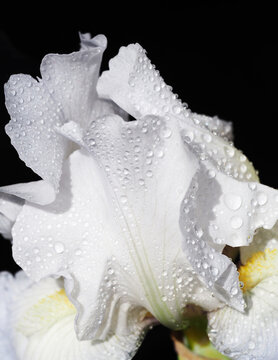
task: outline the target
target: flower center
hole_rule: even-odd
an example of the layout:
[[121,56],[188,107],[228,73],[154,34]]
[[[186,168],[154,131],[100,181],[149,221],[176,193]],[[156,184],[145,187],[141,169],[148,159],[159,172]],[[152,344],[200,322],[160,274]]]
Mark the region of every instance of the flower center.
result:
[[256,286],[260,282],[266,278],[274,275],[278,273],[278,249],[270,249],[268,248],[263,251],[256,252],[249,258],[245,265],[241,266],[239,269],[239,279],[243,284],[243,289],[242,287],[243,292],[250,290]]

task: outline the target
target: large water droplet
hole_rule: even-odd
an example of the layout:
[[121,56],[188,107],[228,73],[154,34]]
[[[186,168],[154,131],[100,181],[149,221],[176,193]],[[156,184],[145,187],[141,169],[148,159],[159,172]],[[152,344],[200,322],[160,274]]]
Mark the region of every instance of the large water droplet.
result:
[[224,200],[225,203],[228,208],[235,211],[236,210],[237,210],[241,207],[242,203],[242,199],[239,195],[231,193],[225,195]]
[[258,204],[261,206],[265,205],[267,203],[268,199],[266,194],[262,192],[260,192],[259,194],[258,192],[257,198]]

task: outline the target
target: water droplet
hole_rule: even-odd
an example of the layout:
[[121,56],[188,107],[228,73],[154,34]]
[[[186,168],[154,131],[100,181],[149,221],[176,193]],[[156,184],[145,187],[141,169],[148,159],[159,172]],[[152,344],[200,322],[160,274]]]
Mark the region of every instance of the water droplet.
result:
[[219,271],[216,267],[212,267],[211,271],[213,275],[213,276],[217,276],[219,272]]
[[266,204],[268,200],[268,198],[266,194],[262,192],[259,192],[257,195],[257,200],[259,205],[262,206]]
[[231,226],[233,229],[237,229],[241,228],[241,227],[243,223],[243,222],[242,218],[238,216],[235,216],[231,218],[230,222]]
[[107,271],[109,275],[112,275],[114,272],[115,271],[111,268],[107,268],[109,269]]
[[123,204],[127,203],[127,197],[124,195],[123,194],[120,198],[120,202]]
[[237,210],[241,207],[242,203],[242,199],[239,195],[231,193],[229,193],[224,196],[224,201],[227,207],[232,210]]
[[232,287],[231,290],[231,295],[234,296],[238,293],[238,288],[236,287]]
[[255,348],[255,343],[252,341],[251,340],[248,344],[249,351],[250,350],[256,349]]
[[152,178],[153,174],[151,170],[149,170],[146,172],[146,176],[150,178],[151,176]]
[[230,158],[234,157],[235,153],[235,149],[231,147],[226,147],[225,150],[226,153]]
[[203,236],[203,231],[199,226],[195,225],[194,229],[195,233],[199,239],[200,238]]
[[163,137],[166,138],[170,138],[172,134],[172,130],[169,128],[165,127],[162,132]]
[[211,170],[208,170],[208,177],[211,178],[215,178],[216,174],[216,173],[213,169],[209,169]]
[[172,109],[175,114],[180,114],[182,110],[182,107],[178,105],[174,105]]
[[212,140],[212,138],[210,134],[204,134],[203,137],[204,141],[208,143],[210,143]]
[[248,183],[248,187],[251,188],[249,189],[253,191],[256,190],[257,186],[256,183],[250,182],[252,183]]
[[65,249],[65,248],[64,244],[60,242],[56,242],[54,246],[55,251],[59,254],[63,253]]
[[193,132],[189,131],[187,131],[186,133],[185,131],[184,138],[185,142],[187,143],[191,143],[194,137],[194,136]]
[[82,254],[82,250],[80,249],[76,249],[75,251],[75,255],[80,256]]

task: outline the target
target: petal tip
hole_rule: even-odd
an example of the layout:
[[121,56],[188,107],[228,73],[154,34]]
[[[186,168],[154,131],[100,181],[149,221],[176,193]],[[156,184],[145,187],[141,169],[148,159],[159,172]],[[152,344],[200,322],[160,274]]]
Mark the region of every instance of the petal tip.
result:
[[87,49],[93,47],[93,48],[98,47],[103,49],[104,51],[107,46],[107,39],[105,35],[101,34],[98,35],[92,38],[90,33],[83,33],[79,32],[79,35],[81,43],[81,48],[83,49]]

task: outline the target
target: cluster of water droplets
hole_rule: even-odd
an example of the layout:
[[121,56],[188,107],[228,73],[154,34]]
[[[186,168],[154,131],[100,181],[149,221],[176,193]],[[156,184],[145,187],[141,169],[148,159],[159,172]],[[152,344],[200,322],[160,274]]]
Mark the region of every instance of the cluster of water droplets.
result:
[[17,150],[22,160],[43,178],[57,185],[64,153],[64,140],[54,130],[55,127],[61,125],[61,104],[55,102],[52,97],[52,91],[47,89],[42,82],[38,82],[31,77],[26,75],[16,75],[11,77],[5,88],[6,104],[11,117],[10,123],[6,126],[6,130],[11,139],[12,143]]
[[222,353],[229,357],[236,359],[276,359],[276,355],[278,350],[276,339],[278,330],[277,311],[275,306],[277,297],[277,279],[275,277],[265,280],[263,284],[259,285],[249,293],[246,294],[247,312],[243,313],[237,312],[230,308],[226,307],[215,312],[209,315],[209,326],[210,330],[209,335],[211,340]]

